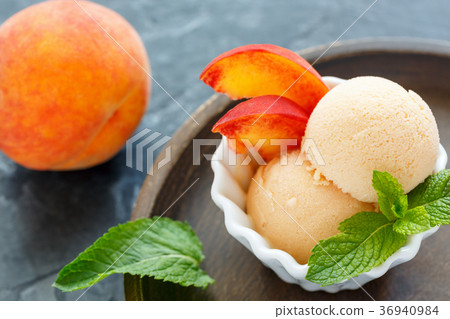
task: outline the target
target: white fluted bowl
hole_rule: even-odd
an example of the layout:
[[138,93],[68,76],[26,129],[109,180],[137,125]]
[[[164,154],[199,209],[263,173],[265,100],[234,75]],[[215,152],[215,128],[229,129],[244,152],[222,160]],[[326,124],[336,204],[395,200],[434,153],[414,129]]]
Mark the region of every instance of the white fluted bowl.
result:
[[[214,174],[214,178],[211,191],[212,198],[215,203],[224,213],[226,228],[230,235],[236,239],[248,249],[266,266],[272,269],[283,281],[299,285],[304,289],[310,291],[325,291],[331,293],[349,289],[353,290],[361,287],[368,282],[384,275],[389,269],[406,262],[415,257],[423,240],[437,231],[439,226],[421,233],[409,236],[406,244],[391,256],[382,264],[358,276],[333,285],[322,287],[318,284],[308,281],[305,277],[309,266],[299,264],[290,254],[278,249],[271,248],[268,242],[253,229],[252,222],[245,211],[246,205],[247,189],[253,175],[254,171],[250,166],[240,166],[230,165],[227,154],[231,152],[226,144],[226,139],[223,139],[213,156],[211,163]],[[447,162],[447,154],[444,148],[440,144],[439,156],[435,166],[434,173],[446,168]],[[323,77],[324,81],[330,89],[346,80],[333,77]]]

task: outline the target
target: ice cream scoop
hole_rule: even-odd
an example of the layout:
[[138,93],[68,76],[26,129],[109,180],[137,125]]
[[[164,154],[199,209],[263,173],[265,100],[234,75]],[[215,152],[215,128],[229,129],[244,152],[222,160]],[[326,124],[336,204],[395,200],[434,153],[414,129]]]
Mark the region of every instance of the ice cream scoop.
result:
[[313,248],[319,240],[325,239],[337,234],[339,223],[358,212],[376,210],[373,204],[361,202],[344,193],[331,183],[318,184],[306,162],[300,165],[303,159],[299,159],[300,150],[289,152],[286,159],[275,158],[266,166],[260,166],[250,185],[247,198],[247,213],[253,221],[254,229],[270,243],[273,248],[277,248],[285,251],[292,255],[299,263],[306,264]]
[[332,182],[344,192],[361,201],[368,202],[376,202],[377,196],[372,186],[372,178],[373,170],[386,171],[398,179],[406,192],[410,191],[432,173],[439,152],[439,135],[435,119],[429,107],[420,96],[412,91],[407,91],[397,83],[383,78],[366,76],[351,79],[329,91],[321,100],[314,110],[307,125],[305,139],[312,141],[324,160],[324,165],[313,161],[312,166],[328,180]]

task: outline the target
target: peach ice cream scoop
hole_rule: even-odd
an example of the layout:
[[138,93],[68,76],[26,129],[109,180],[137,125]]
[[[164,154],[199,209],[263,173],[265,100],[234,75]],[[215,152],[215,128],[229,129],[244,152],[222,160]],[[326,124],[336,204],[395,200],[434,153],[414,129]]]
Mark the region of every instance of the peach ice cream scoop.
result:
[[301,166],[297,161],[300,151],[296,150],[287,154],[287,165],[278,157],[274,159],[266,166],[260,166],[250,185],[247,198],[247,212],[254,224],[254,229],[268,241],[272,247],[285,251],[295,258],[300,264],[306,264],[311,253],[311,249],[316,245],[317,241],[328,238],[337,234],[339,223],[357,213],[363,211],[376,211],[373,204],[361,202],[344,193],[331,183],[319,185],[314,177],[314,173],[309,169],[306,162]]
[[328,180],[332,182],[344,192],[361,201],[368,202],[376,202],[377,196],[372,186],[372,175],[374,170],[385,171],[397,178],[407,193],[432,173],[438,155],[439,145],[439,136],[436,121],[429,107],[420,96],[412,91],[407,91],[397,83],[383,78],[366,76],[351,79],[329,91],[320,101],[310,117],[305,134],[305,139],[312,139],[324,160],[325,166],[313,162],[313,167]]

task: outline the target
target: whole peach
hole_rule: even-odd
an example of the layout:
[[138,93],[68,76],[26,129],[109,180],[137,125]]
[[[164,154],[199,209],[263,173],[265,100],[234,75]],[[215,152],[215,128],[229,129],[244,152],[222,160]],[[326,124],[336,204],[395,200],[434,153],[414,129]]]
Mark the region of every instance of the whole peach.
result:
[[92,2],[55,0],[31,6],[9,18],[0,28],[0,150],[16,162],[30,169],[43,170],[68,170],[88,168],[106,161],[116,154],[136,128],[145,111],[151,89],[149,76],[150,68],[146,50],[138,34],[125,19],[113,11]]

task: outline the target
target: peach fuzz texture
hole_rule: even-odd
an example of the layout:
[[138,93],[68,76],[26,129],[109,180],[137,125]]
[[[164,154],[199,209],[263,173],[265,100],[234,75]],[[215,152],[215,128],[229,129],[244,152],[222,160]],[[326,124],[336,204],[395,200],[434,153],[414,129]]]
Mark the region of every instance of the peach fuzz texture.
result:
[[266,166],[260,166],[254,177],[256,182],[252,180],[249,189],[247,199],[247,212],[253,222],[255,230],[269,242],[272,248],[276,248],[285,251],[295,258],[301,264],[306,264],[311,254],[311,250],[319,240],[326,239],[337,234],[339,223],[357,213],[363,211],[377,211],[373,204],[361,202],[344,193],[331,183],[327,185],[318,185],[306,161],[302,166],[296,163],[301,150],[295,150],[287,155],[287,165],[282,165],[279,157],[274,159]]
[[[105,162],[118,152],[135,129],[145,112],[151,88],[148,76],[75,2],[54,0],[28,7],[10,18],[0,28],[0,139],[0,148],[8,157],[27,168],[39,170],[69,170],[86,168]],[[126,20],[112,10],[87,1],[79,1],[79,3],[148,73],[150,68],[146,50],[138,34]]]
[[305,137],[313,140],[327,165],[313,165],[320,174],[344,191],[360,201],[377,202],[377,195],[372,186],[373,170],[386,171],[398,179],[406,192],[410,191],[432,173],[439,151],[439,136],[436,121],[429,107],[416,93],[406,90],[398,84],[384,78],[367,76],[354,78],[336,87],[323,97],[312,114],[306,128]]

